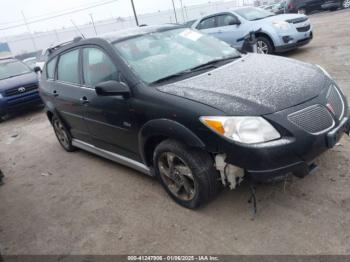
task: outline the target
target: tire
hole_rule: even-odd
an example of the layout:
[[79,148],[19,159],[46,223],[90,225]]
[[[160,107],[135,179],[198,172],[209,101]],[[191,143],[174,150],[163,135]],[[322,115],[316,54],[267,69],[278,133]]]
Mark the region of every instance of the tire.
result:
[[59,142],[64,149],[68,152],[73,152],[77,150],[77,148],[72,145],[72,137],[66,127],[58,117],[54,115],[51,120],[52,125],[55,132],[55,134]]
[[345,9],[350,8],[350,0],[343,0],[342,3],[342,8]]
[[269,39],[263,36],[260,36],[256,38],[258,50],[258,53],[263,54],[272,54],[274,52],[274,48],[273,45]]
[[154,152],[153,159],[154,167],[156,176],[166,191],[174,201],[185,208],[194,209],[206,204],[220,191],[219,173],[215,170],[213,160],[207,152],[191,148],[173,140],[165,140],[157,146]]

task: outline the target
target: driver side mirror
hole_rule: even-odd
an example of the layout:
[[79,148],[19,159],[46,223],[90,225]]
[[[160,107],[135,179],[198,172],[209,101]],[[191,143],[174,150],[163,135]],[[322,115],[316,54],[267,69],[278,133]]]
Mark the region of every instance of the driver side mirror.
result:
[[95,87],[95,90],[98,96],[122,96],[125,98],[131,97],[130,96],[130,89],[126,84],[122,82],[112,81],[108,81],[97,84]]
[[230,21],[229,25],[237,25],[237,26],[241,24],[242,23],[238,20],[234,21]]
[[33,69],[35,73],[42,72],[41,68],[39,66],[35,66],[34,69]]

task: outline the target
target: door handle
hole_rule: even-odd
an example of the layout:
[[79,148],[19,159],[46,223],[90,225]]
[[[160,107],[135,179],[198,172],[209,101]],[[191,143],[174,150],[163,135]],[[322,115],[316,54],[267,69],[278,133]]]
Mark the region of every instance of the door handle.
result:
[[60,96],[59,95],[57,91],[55,89],[53,92],[53,96],[56,97]]
[[89,103],[89,101],[87,97],[85,96],[80,99],[80,100],[83,105],[84,103],[84,105]]

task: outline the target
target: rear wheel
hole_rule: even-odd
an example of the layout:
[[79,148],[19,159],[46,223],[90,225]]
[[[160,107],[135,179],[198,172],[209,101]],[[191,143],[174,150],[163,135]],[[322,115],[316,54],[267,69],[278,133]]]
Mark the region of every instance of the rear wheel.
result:
[[257,44],[257,52],[261,54],[272,54],[273,52],[273,46],[270,41],[270,40],[265,37],[261,36],[260,36],[256,38]]
[[76,149],[72,144],[72,140],[71,136],[69,132],[62,122],[57,116],[53,116],[51,121],[57,138],[59,142],[64,149],[69,152],[72,152],[76,150]]
[[345,9],[350,7],[350,0],[343,0],[342,4],[342,8],[344,8]]
[[175,202],[187,208],[194,209],[209,202],[210,199],[216,195],[219,190],[219,178],[218,173],[214,168],[214,164],[210,155],[205,152],[193,149],[186,146],[173,140],[167,140],[158,145],[154,153],[154,164],[156,175],[167,192]]

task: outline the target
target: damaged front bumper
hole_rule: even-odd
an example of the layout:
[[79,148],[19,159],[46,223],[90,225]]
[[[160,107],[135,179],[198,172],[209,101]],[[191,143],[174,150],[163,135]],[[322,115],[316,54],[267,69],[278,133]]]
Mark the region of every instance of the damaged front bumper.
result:
[[[249,163],[244,167],[245,173],[251,180],[258,182],[266,182],[275,179],[279,177],[283,177],[287,174],[291,173],[298,177],[304,177],[311,173],[317,166],[312,162],[324,152],[333,147],[339,142],[344,133],[350,135],[350,121],[349,117],[345,117],[338,126],[326,133],[309,137],[304,137],[302,141],[291,138],[286,138],[279,140],[254,146],[240,151],[240,155],[249,159]],[[225,162],[230,165],[236,165],[236,156],[228,153]],[[264,168],[271,166],[274,168]]]

